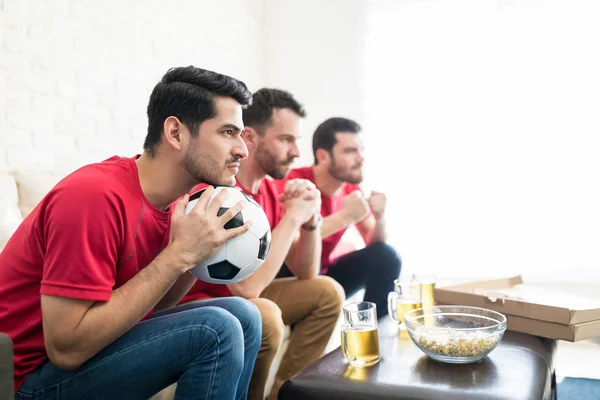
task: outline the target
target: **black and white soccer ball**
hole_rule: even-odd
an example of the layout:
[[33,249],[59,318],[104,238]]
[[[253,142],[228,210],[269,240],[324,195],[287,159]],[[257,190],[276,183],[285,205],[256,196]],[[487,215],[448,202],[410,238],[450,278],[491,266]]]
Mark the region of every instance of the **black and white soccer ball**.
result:
[[[196,266],[190,271],[196,278],[209,283],[223,284],[239,282],[255,272],[264,262],[268,254],[271,241],[271,232],[268,218],[258,203],[250,196],[244,193],[240,189],[231,187],[217,186],[212,195],[208,204],[212,202],[215,196],[224,190],[228,192],[228,195],[218,212],[219,217],[240,200],[247,200],[245,208],[225,224],[225,229],[232,229],[243,225],[246,221],[251,220],[252,224],[249,230],[241,235],[227,241],[216,253]],[[197,203],[205,188],[191,195],[185,213],[189,213]]]

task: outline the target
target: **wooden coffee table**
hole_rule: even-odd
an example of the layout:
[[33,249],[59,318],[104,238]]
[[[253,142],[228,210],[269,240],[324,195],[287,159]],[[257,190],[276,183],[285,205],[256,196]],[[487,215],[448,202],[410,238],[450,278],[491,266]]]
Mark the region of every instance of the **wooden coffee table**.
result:
[[556,341],[520,333],[507,331],[499,345],[484,359],[478,363],[458,365],[442,363],[429,358],[417,348],[408,336],[398,334],[396,326],[387,318],[380,322],[379,329],[381,361],[373,367],[359,368],[350,366],[344,358],[339,347],[286,382],[279,393],[279,399],[287,400],[324,399],[328,400],[345,399],[361,399],[376,400],[380,399],[513,400],[556,399],[554,367]]

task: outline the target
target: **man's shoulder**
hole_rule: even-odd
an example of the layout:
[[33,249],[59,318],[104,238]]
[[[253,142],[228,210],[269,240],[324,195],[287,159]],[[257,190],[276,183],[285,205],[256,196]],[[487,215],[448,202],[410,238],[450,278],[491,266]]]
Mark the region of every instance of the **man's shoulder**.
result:
[[285,179],[287,180],[300,178],[301,179],[308,179],[306,180],[314,181],[314,176],[312,168],[312,166],[309,166],[305,167],[295,168],[291,170]]
[[98,197],[98,199],[111,198],[121,198],[135,193],[134,183],[132,176],[132,170],[131,159],[116,157],[112,157],[102,162],[85,165],[68,175],[62,180],[51,190],[50,194],[58,194],[71,196],[82,199],[86,199]]

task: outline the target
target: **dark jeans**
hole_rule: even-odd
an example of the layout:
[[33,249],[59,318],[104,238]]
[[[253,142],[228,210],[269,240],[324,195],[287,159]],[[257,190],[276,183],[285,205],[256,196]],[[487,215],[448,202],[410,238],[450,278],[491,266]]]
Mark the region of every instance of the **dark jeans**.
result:
[[139,323],[76,370],[70,371],[58,369],[49,361],[45,362],[28,376],[16,395],[16,399],[48,400],[53,399],[147,399],[173,383],[178,382],[175,399],[245,399],[255,360],[261,344],[261,318],[257,307],[247,300],[232,297],[190,303],[154,314],[151,318]]
[[[392,247],[384,243],[375,243],[364,248],[347,254],[339,258],[329,266],[326,274],[341,284],[345,291],[347,299],[361,289],[365,289],[364,301],[375,302],[379,319],[388,314],[387,299],[388,293],[394,291],[394,280],[399,278],[401,267],[401,259]],[[285,264],[278,276],[280,277],[293,276]]]

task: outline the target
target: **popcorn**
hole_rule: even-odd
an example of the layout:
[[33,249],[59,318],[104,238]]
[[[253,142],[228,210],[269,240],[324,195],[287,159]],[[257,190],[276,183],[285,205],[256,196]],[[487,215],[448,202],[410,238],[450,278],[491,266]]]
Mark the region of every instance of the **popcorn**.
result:
[[444,356],[457,357],[474,357],[486,354],[494,348],[501,338],[501,333],[495,333],[491,334],[478,331],[460,331],[448,329],[437,329],[433,330],[425,326],[414,329],[412,333],[417,340],[420,347],[432,353]]

